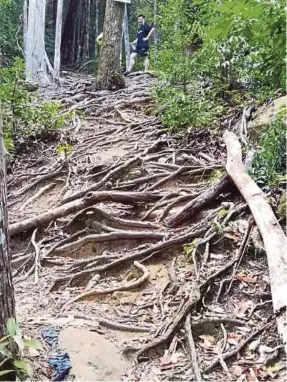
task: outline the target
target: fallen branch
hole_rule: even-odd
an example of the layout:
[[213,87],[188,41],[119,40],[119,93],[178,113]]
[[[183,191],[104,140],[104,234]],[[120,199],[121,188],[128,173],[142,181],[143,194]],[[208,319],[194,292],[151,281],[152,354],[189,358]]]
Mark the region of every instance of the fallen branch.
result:
[[191,215],[194,215],[217,198],[222,192],[226,191],[230,187],[231,183],[230,177],[228,175],[224,175],[223,177],[212,185],[204,192],[190,202],[185,206],[184,206],[182,210],[176,213],[167,221],[167,225],[171,227],[175,227],[190,219]]
[[14,236],[20,233],[39,227],[56,219],[79,211],[91,205],[105,201],[116,202],[126,204],[132,204],[153,202],[162,198],[166,194],[160,193],[134,192],[101,191],[96,192],[90,192],[82,199],[65,204],[35,217],[26,219],[22,221],[9,225],[10,236]]
[[142,271],[143,275],[138,279],[135,281],[119,286],[112,288],[102,289],[104,290],[97,289],[91,290],[83,293],[75,297],[64,304],[62,309],[64,309],[69,305],[74,302],[84,299],[84,298],[98,295],[109,294],[113,293],[117,291],[124,291],[134,289],[138,287],[147,281],[149,277],[149,273],[147,268],[143,265],[135,261],[134,264],[135,267]]
[[246,201],[250,209],[262,236],[267,255],[274,312],[276,316],[278,331],[285,347],[287,346],[287,327],[286,323],[287,317],[286,313],[287,267],[287,256],[286,252],[287,244],[287,239],[274,214],[263,192],[256,184],[246,172],[242,160],[241,144],[235,134],[229,131],[225,131],[224,135],[224,139],[227,149],[227,163],[226,167],[227,171]]

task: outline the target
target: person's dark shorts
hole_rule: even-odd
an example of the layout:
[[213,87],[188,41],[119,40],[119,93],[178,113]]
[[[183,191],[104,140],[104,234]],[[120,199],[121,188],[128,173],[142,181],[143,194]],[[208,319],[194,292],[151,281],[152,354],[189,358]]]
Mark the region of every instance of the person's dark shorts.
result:
[[137,47],[136,49],[132,49],[132,53],[138,53],[136,54],[140,57],[144,57],[148,56],[149,52],[149,47],[145,47],[139,48]]

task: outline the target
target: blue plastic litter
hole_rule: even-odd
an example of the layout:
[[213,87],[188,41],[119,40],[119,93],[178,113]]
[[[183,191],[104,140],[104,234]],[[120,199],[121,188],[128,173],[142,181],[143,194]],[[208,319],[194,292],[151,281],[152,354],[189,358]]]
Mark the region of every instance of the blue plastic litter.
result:
[[53,377],[53,381],[63,381],[68,374],[72,367],[70,359],[68,353],[63,353],[57,349],[58,345],[58,335],[54,327],[50,327],[43,330],[42,332],[42,336],[45,342],[51,346],[53,354],[50,354],[48,359],[49,365],[54,369]]
[[66,376],[68,375],[71,368],[71,362],[68,353],[62,353],[64,354],[59,354],[49,357],[49,364],[54,370],[53,382],[54,381],[63,381]]
[[56,346],[58,342],[58,336],[55,328],[51,327],[51,328],[44,329],[42,332],[42,336],[45,342],[49,344],[51,346]]

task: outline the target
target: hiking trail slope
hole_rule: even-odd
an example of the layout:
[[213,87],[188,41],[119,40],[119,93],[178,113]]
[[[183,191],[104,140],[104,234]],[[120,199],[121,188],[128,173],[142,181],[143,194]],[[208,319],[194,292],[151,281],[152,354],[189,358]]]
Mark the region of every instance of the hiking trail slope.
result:
[[[76,379],[119,380],[119,374],[125,380],[198,380],[204,376],[216,380],[233,380],[283,378],[284,356],[279,349],[271,350],[279,344],[273,315],[266,257],[248,209],[229,177],[225,173],[226,151],[222,138],[202,129],[194,129],[184,135],[173,135],[166,131],[154,113],[155,106],[151,98],[151,91],[155,80],[149,74],[137,73],[127,78],[127,88],[114,92],[94,90],[94,79],[90,76],[66,73],[61,91],[43,89],[43,98],[60,99],[66,111],[81,111],[86,119],[75,114],[72,124],[51,142],[38,142],[17,159],[8,186],[9,215],[18,318],[25,333],[38,338],[44,327],[56,326],[60,333],[61,345],[67,349],[73,359],[84,361],[74,363],[70,375],[75,375]],[[34,359],[37,379],[51,378],[45,353]],[[59,156],[56,151],[59,146],[67,148],[66,155]],[[259,339],[258,346],[248,350],[247,344]]]

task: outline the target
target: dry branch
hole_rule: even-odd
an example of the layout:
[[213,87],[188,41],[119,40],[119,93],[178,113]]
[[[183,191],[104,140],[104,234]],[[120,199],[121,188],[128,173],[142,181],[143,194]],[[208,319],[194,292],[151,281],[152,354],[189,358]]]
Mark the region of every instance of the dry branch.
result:
[[287,239],[274,214],[263,192],[256,184],[246,172],[242,160],[241,144],[235,134],[229,131],[225,131],[224,135],[224,139],[227,149],[227,163],[226,167],[227,171],[246,201],[251,211],[262,236],[266,250],[269,268],[270,280],[274,312],[276,316],[279,334],[285,347],[287,345],[286,304],[287,276],[287,256],[286,252],[287,244]]
[[189,357],[193,367],[193,369],[196,379],[197,382],[201,382],[202,380],[201,374],[198,362],[196,349],[191,327],[191,316],[189,313],[184,324],[184,328],[187,342],[187,346]]

